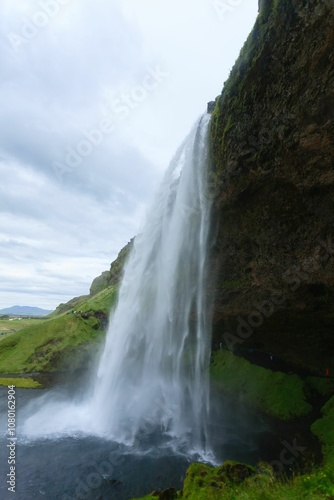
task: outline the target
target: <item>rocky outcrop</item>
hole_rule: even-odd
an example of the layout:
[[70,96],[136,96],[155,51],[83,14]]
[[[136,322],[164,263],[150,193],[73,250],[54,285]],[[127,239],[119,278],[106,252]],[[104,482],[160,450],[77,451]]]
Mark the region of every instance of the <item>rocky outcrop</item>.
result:
[[122,248],[117,257],[111,264],[109,271],[106,271],[96,278],[93,281],[90,288],[90,296],[94,295],[108,287],[114,285],[118,285],[121,279],[125,262],[129,254],[134,242],[134,238],[132,238],[129,243]]
[[109,272],[110,271],[106,271],[101,273],[101,275],[94,279],[90,287],[90,296],[92,296],[96,294],[104,289],[108,286]]
[[117,257],[111,264],[109,271],[104,271],[101,275],[94,279],[91,285],[90,290],[90,295],[92,296],[110,286],[114,285],[118,285],[121,279],[124,265],[126,260],[133,245],[134,238],[133,237],[126,246],[122,248]]
[[225,332],[235,337],[235,345],[239,348],[257,347],[320,370],[333,363],[334,341],[334,163],[334,12],[332,0],[261,1],[258,19],[214,107],[211,125],[211,147],[210,196],[213,200],[214,244],[210,261],[211,275],[211,291],[215,295],[213,340],[214,348],[225,342]]
[[[101,275],[94,279],[91,285],[89,295],[80,296],[72,299],[66,303],[61,303],[56,309],[53,315],[56,316],[72,310],[80,310],[83,303],[109,287],[116,286],[120,283],[122,276],[124,265],[133,245],[134,238],[132,238],[129,243],[122,248],[117,257],[111,264],[109,271],[104,271]],[[105,327],[105,319],[103,323]]]
[[124,265],[129,255],[134,243],[134,238],[132,238],[121,250],[118,255],[116,260],[112,262],[110,267],[109,274],[107,281],[107,286],[118,285],[122,277]]

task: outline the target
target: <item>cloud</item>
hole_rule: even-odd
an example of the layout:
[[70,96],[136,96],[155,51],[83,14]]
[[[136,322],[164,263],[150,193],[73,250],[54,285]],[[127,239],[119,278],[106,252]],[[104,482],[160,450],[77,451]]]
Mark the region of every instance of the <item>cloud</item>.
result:
[[87,0],[2,0],[0,7],[0,109],[0,276],[1,282],[0,307],[10,306],[17,303],[50,308],[76,295],[87,293],[92,279],[108,267],[121,248],[137,233],[169,160],[199,114],[205,109],[206,103],[218,94],[254,20],[257,0],[242,3],[222,22],[210,1],[200,0],[195,4],[189,0],[165,2],[158,0],[98,0],[93,3]]

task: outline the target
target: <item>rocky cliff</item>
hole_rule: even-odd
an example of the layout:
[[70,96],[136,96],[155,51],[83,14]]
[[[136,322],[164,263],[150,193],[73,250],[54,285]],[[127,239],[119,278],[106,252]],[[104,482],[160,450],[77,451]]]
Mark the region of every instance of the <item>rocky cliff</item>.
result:
[[91,285],[90,290],[90,297],[110,286],[118,285],[122,277],[123,269],[126,260],[129,254],[134,242],[134,237],[120,250],[116,259],[111,264],[109,271],[104,271],[101,275],[94,279]]
[[[108,289],[108,288],[118,286],[121,280],[123,271],[124,265],[133,245],[134,239],[133,237],[120,251],[116,259],[112,262],[108,271],[102,272],[100,276],[96,277],[93,281],[90,287],[89,295],[75,297],[66,303],[61,303],[56,309],[52,315],[55,316],[62,314],[73,309],[81,309],[83,303],[91,299],[101,292]],[[109,311],[110,305],[107,299],[106,306]]]
[[210,263],[212,273],[211,288],[215,295],[213,339],[214,349],[221,344],[233,349],[246,350],[255,348],[268,352],[274,352],[283,359],[322,372],[329,366],[333,369],[334,337],[334,161],[334,12],[332,0],[277,0],[261,2],[258,19],[214,107],[211,126],[210,196],[213,200],[214,242]]

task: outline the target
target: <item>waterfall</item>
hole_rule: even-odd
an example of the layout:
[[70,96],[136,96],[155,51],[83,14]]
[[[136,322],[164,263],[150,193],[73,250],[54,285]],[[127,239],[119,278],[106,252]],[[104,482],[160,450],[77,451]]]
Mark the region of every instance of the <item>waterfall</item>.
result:
[[45,404],[40,412],[26,421],[25,431],[45,433],[61,431],[59,424],[64,427],[70,422],[69,429],[100,434],[119,442],[132,444],[142,436],[157,435],[168,443],[176,443],[183,451],[203,454],[209,450],[208,439],[209,385],[208,374],[211,334],[207,300],[204,292],[206,276],[208,239],[210,223],[210,203],[207,194],[207,181],[208,131],[210,115],[204,114],[196,124],[177,152],[166,173],[141,234],[135,238],[134,246],[125,267],[117,304],[112,314],[104,348],[90,395],[85,402],[77,403]]
[[104,351],[100,361],[92,404],[100,418],[97,424],[100,429],[118,439],[133,441],[140,431],[158,427],[165,433],[187,443],[194,449],[207,448],[207,422],[209,398],[208,372],[210,349],[210,323],[207,319],[206,297],[203,291],[204,286],[210,217],[210,205],[207,195],[207,134],[210,116],[205,114],[195,126],[176,154],[167,171],[142,233],[135,240],[133,250],[126,265],[117,306],[111,318]]

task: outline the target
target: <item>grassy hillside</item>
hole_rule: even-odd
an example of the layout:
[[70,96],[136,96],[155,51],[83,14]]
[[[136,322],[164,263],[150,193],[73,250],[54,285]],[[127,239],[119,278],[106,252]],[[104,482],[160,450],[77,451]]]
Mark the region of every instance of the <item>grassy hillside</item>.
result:
[[0,321],[0,340],[3,340],[7,336],[12,334],[28,326],[40,324],[46,320],[42,319],[34,319],[24,318],[21,320],[15,319],[11,320],[2,318]]
[[97,348],[103,338],[109,312],[111,308],[115,303],[117,296],[117,287],[113,286],[103,290],[94,296],[80,302],[80,309],[74,313],[70,312],[64,313],[57,316],[51,315],[50,319],[37,322],[24,328],[1,341],[0,346],[0,373],[48,372],[60,369],[80,367],[91,351]]
[[66,303],[61,303],[49,317],[55,317],[72,310],[82,310],[88,301],[102,292],[116,286],[120,283],[123,273],[123,268],[133,246],[134,237],[126,246],[122,248],[117,257],[111,264],[110,269],[102,273],[101,275],[94,279],[90,287],[89,295],[80,296],[72,299]]
[[111,265],[110,269],[94,280],[90,288],[90,294],[74,298],[65,304],[60,304],[54,312],[42,319],[24,319],[20,321],[14,321],[4,320],[0,321],[0,373],[22,374],[32,372],[50,372],[62,370],[75,369],[84,367],[103,341],[111,308],[116,304],[118,285],[121,279],[124,265],[133,243],[132,239],[119,253],[117,258]]

